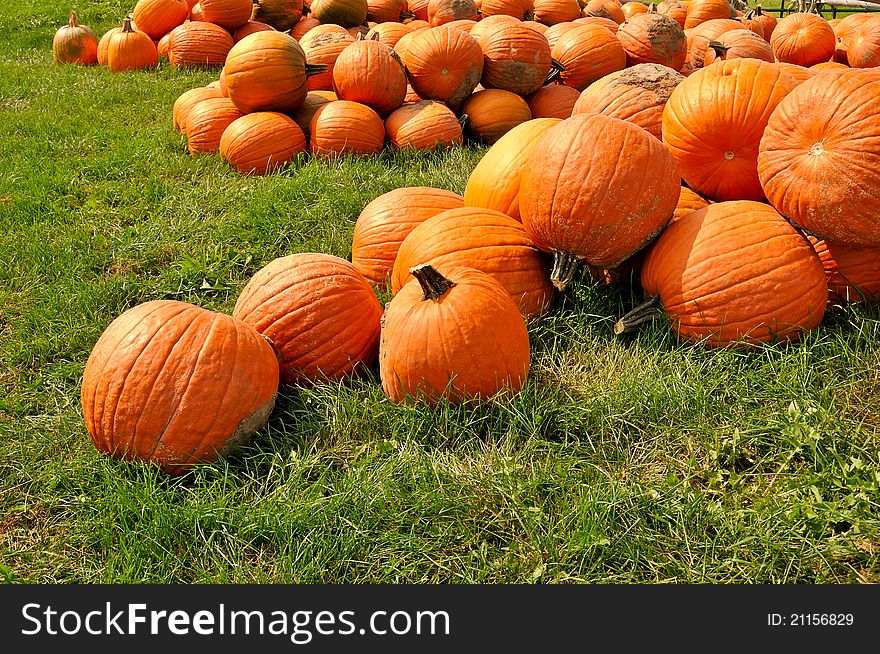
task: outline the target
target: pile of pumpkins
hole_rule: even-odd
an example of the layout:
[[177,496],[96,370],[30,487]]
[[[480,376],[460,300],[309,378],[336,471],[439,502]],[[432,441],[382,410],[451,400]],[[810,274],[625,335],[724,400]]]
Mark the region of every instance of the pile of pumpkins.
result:
[[[150,461],[175,475],[221,455],[266,424],[280,384],[316,384],[349,378],[377,364],[382,389],[391,402],[432,404],[510,395],[521,390],[529,377],[530,349],[527,323],[553,310],[554,296],[576,281],[581,267],[603,282],[638,278],[646,301],[616,322],[614,333],[626,335],[654,316],[664,315],[679,340],[707,347],[748,347],[795,340],[820,326],[828,304],[880,299],[880,68],[821,64],[817,69],[738,53],[757,43],[747,22],[712,18],[742,26],[707,36],[699,63],[692,53],[679,71],[648,57],[598,80],[579,93],[570,116],[525,119],[501,134],[472,172],[462,196],[437,188],[409,187],[389,191],[365,205],[354,226],[351,261],[320,253],[291,254],[271,261],[247,282],[229,316],[177,301],[159,300],[136,306],[115,319],[99,339],[87,363],[81,392],[86,424],[96,448],[117,457]],[[227,96],[195,102],[186,122],[207,102],[233,99],[241,88],[254,109],[229,124],[263,113],[292,118],[286,112],[265,110],[258,103],[292,89],[292,85],[247,86],[263,55],[225,66]],[[834,30],[816,16],[795,14],[778,21],[770,38],[770,50],[810,64],[818,39],[795,43],[815,25]],[[857,58],[876,17],[851,21],[844,56]],[[299,49],[285,45],[302,83],[294,95],[308,97],[309,64]],[[449,25],[424,31],[459,42],[472,36]],[[265,34],[295,42],[291,36],[266,29],[239,42],[233,49]],[[627,20],[659,21],[650,9]],[[392,294],[383,309],[375,291]],[[645,38],[643,42],[661,47],[663,39]],[[355,101],[333,100],[326,107]]]

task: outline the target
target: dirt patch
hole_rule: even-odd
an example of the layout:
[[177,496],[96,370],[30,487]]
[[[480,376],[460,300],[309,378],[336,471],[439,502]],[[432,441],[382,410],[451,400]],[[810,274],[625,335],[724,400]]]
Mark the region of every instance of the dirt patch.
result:
[[609,85],[609,89],[619,86],[641,88],[653,93],[665,103],[677,85],[685,79],[684,75],[666,66],[659,64],[640,64],[625,70],[615,77]]

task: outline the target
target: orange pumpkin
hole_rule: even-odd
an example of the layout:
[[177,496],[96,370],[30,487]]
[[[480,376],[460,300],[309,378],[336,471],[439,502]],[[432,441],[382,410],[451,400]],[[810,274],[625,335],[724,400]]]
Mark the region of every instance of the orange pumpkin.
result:
[[[97,56],[97,64],[103,66],[108,66],[108,53],[110,41],[114,35],[122,31],[122,27],[115,27],[104,33],[98,42],[96,57]],[[158,56],[158,47],[157,49],[157,58]]]
[[735,20],[727,19],[713,19],[699,25],[691,31],[688,37],[688,63],[691,70],[695,70],[703,67],[709,42],[717,39],[726,32],[742,29],[742,24]]
[[475,21],[479,19],[479,14],[476,6],[473,0],[429,0],[427,7],[427,19],[431,27],[435,27],[463,19]]
[[563,83],[581,91],[600,78],[608,74],[626,68],[627,56],[619,40],[602,27],[587,25],[581,25],[564,33],[552,49],[552,57],[561,64],[563,69],[559,77]]
[[255,112],[241,117],[232,122],[224,131],[220,141],[219,152],[240,174],[263,175],[276,169],[292,160],[298,154],[304,152],[307,148],[305,136],[299,126],[288,116],[275,112]]
[[521,21],[527,20],[533,15],[534,7],[534,0],[483,0],[480,6],[480,12],[484,20],[489,17],[496,16],[509,16],[517,19]]
[[58,29],[53,38],[53,59],[56,64],[74,63],[86,66],[98,63],[98,41],[96,35],[89,27],[79,24],[76,12],[71,12],[68,24]]
[[619,0],[588,0],[583,8],[582,13],[583,16],[603,17],[612,20],[618,24],[625,22],[626,18]]
[[187,91],[180,95],[174,103],[172,112],[173,116],[173,125],[175,129],[186,137],[186,122],[190,111],[197,103],[210,98],[218,98],[223,97],[221,89],[213,87],[199,87]]
[[705,199],[687,187],[682,185],[678,203],[675,209],[670,223],[676,222],[686,216],[693,212],[708,206],[710,203]]
[[527,101],[533,118],[556,118],[563,119],[571,116],[575,104],[580,96],[578,90],[562,84],[547,84],[529,96]]
[[729,19],[734,17],[731,7],[727,0],[691,0],[687,7],[687,16],[683,27],[686,29],[691,29],[710,20],[724,18]]
[[569,24],[575,25],[595,25],[603,27],[609,30],[610,33],[616,36],[618,33],[620,25],[614,21],[608,18],[588,15],[576,19]]
[[535,31],[516,23],[506,23],[498,26],[480,39],[483,55],[483,70],[481,82],[485,88],[497,88],[523,95],[534,93],[542,86],[551,69],[551,49],[547,39]]
[[762,9],[761,5],[757,5],[754,9],[753,18],[762,28],[762,36],[769,42],[778,22],[776,18],[770,14],[765,14]]
[[310,7],[311,15],[324,24],[336,24],[346,28],[354,27],[362,24],[366,21],[369,8],[367,0],[312,0]]
[[389,281],[395,259],[401,243],[415,227],[430,218],[447,210],[464,206],[462,197],[450,191],[427,187],[405,187],[390,191],[376,198],[364,207],[355,224],[352,245],[352,264],[373,285],[383,289]]
[[212,23],[204,22],[189,22],[175,29],[171,34],[169,42],[169,61],[173,67],[223,66],[230,51],[234,44],[233,37],[224,29]]
[[245,37],[257,32],[264,31],[272,31],[276,29],[269,24],[258,21],[249,21],[235,30],[232,36],[235,43],[236,43]]
[[200,0],[199,4],[202,16],[202,20],[216,24],[232,32],[250,20],[254,9],[253,0]]
[[411,86],[421,98],[437,100],[446,104],[455,111],[467,97],[471,95],[481,78],[483,67],[483,55],[479,43],[465,32],[445,26],[414,34],[402,58]]
[[392,48],[375,40],[356,40],[340,53],[335,63],[333,71],[333,90],[340,99],[353,101],[368,105],[384,116],[401,106],[406,95],[407,79],[402,65]]
[[804,229],[823,240],[870,247],[880,246],[880,150],[868,145],[880,142],[880,122],[876,109],[876,98],[880,96],[880,74],[875,70],[854,69],[850,71],[821,73],[801,84],[784,99],[770,118],[760,144],[758,171],[761,183],[769,201],[778,211]]
[[880,66],[880,15],[874,14],[858,24],[849,37],[846,50],[848,65],[853,68],[870,68]]
[[392,22],[384,22],[376,25],[370,29],[366,36],[368,40],[375,38],[380,42],[393,49],[402,37],[413,32],[412,28],[404,24]]
[[794,64],[783,62],[777,62],[777,65],[785,72],[795,79],[795,81],[799,84],[813,77],[817,73],[813,69]]
[[80,394],[86,428],[95,447],[101,452],[125,461],[142,461],[157,465],[170,474],[182,474],[198,463],[209,463],[231,450],[264,427],[273,408],[278,388],[278,364],[271,347],[253,328],[232,317],[178,301],[158,300],[140,304],[118,316],[100,336],[86,363]]
[[643,3],[636,0],[624,2],[621,9],[626,20],[628,20],[637,14],[646,13],[648,10],[648,6]]
[[313,155],[333,157],[347,154],[360,155],[376,154],[383,149],[385,138],[384,124],[380,116],[368,106],[352,101],[339,100],[322,105],[316,110],[310,125],[310,151]]
[[750,8],[746,13],[737,19],[742,23],[744,28],[752,32],[763,39],[769,44],[769,39],[764,37],[764,30],[763,23],[755,19],[754,10]]
[[807,66],[830,60],[834,53],[836,46],[836,37],[833,30],[824,18],[815,14],[799,13],[792,13],[780,20],[773,32],[770,42],[777,60]]
[[[749,201],[715,203],[690,214],[670,225],[649,249],[642,270],[641,279],[646,295],[659,299],[678,339],[697,342],[709,347],[736,346],[795,340],[804,332],[819,326],[829,297],[824,270],[813,248],[781,215],[765,204]],[[637,326],[640,315],[625,316],[615,327],[615,332],[623,333]]]
[[685,79],[683,75],[665,66],[657,64],[641,64],[634,67],[612,73],[596,81],[581,93],[574,106],[572,115],[591,113],[598,113],[630,122],[643,128],[658,139],[662,139],[662,119],[665,106],[674,89]]
[[675,20],[684,30],[688,12],[687,5],[677,0],[665,0],[657,5],[657,12],[667,16]]
[[308,90],[332,90],[333,86],[332,74],[338,57],[355,39],[346,31],[337,25],[320,25],[302,36],[299,41],[307,60],[310,64],[326,66],[326,70],[308,77]]
[[508,292],[525,317],[539,316],[548,309],[553,295],[553,288],[549,281],[548,258],[533,245],[521,223],[500,212],[485,208],[464,207],[448,210],[426,220],[414,228],[399,246],[391,276],[391,290],[395,295],[411,280],[410,269],[425,262],[439,269],[461,266],[474,268],[493,276]]
[[596,267],[609,268],[629,257],[653,239],[670,220],[680,194],[680,179],[671,155],[658,140],[634,124],[599,114],[576,115],[547,130],[538,142],[523,168],[519,199],[522,221],[532,240],[542,249],[555,254],[551,280],[562,291],[572,280],[581,261]]
[[368,0],[368,6],[367,21],[382,24],[388,22],[397,22],[401,21],[404,14],[411,15],[407,13],[407,0]]
[[303,0],[255,0],[251,20],[266,24],[279,31],[288,31],[302,19],[303,13]]
[[627,65],[632,66],[645,63],[655,63],[667,66],[677,71],[684,65],[687,55],[687,42],[683,29],[674,19],[652,10],[646,13],[635,15],[620,26],[617,36],[626,53]]
[[294,120],[306,136],[309,137],[311,120],[318,109],[325,104],[338,100],[336,94],[331,91],[317,90],[315,91],[309,91],[303,103],[292,116]]
[[444,269],[442,273],[428,264],[412,269],[415,278],[388,303],[383,321],[379,356],[382,387],[387,396],[395,403],[419,401],[434,405],[442,399],[454,403],[473,398],[485,398],[518,392],[524,385],[528,374],[530,353],[528,334],[525,322],[507,291],[491,276],[473,269],[463,268]]
[[136,70],[158,66],[158,55],[156,46],[147,34],[134,29],[130,19],[125,19],[121,30],[111,35],[107,48],[107,62],[111,71],[117,72]]
[[428,0],[408,0],[407,5],[409,13],[415,16],[416,20],[427,22],[428,18]]
[[304,17],[289,30],[289,34],[298,41],[301,41],[302,37],[314,28],[322,24],[318,20],[310,16],[302,16]]
[[188,141],[188,150],[191,155],[203,153],[214,153],[219,151],[222,135],[228,126],[244,114],[226,97],[204,99],[193,105],[186,117],[185,128]]
[[157,40],[184,22],[188,17],[190,9],[188,3],[184,0],[138,0],[133,10],[132,17],[139,30],[145,33],[153,40]]
[[808,239],[818,254],[825,270],[829,289],[829,302],[839,304],[864,301],[875,302],[880,301],[880,247],[864,247],[832,243],[809,236]]
[[433,150],[439,147],[447,147],[463,144],[462,126],[454,112],[442,103],[430,100],[425,100],[400,107],[390,114],[385,122],[385,130],[391,146],[396,149],[411,148],[419,150]]
[[704,60],[704,66],[708,66],[715,61],[720,60],[724,61],[739,58],[751,58],[769,62],[775,62],[775,57],[771,46],[764,39],[748,29],[727,31],[715,40],[709,41],[707,50]]
[[577,0],[534,0],[534,20],[549,26],[551,26],[557,23],[572,21],[581,16],[581,8]]
[[567,22],[557,23],[549,27],[545,30],[544,35],[552,49],[564,33],[573,29],[579,25],[571,20]]
[[832,26],[836,40],[836,47],[833,60],[841,63],[848,64],[847,53],[850,38],[860,24],[869,19],[871,15],[866,13],[851,14],[841,19],[837,24]]
[[461,111],[464,122],[466,135],[470,138],[490,145],[494,143],[513,127],[531,119],[531,114],[527,103],[522,97],[512,92],[498,89],[484,89],[473,94],[462,104]]

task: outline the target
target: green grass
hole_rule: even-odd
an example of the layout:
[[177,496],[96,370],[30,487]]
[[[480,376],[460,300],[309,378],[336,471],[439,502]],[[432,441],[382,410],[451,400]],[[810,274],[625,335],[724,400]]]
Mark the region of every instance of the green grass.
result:
[[[613,321],[641,298],[626,286],[598,287],[582,277],[545,318],[532,324],[532,374],[527,389],[513,400],[434,409],[394,406],[382,395],[377,372],[347,383],[284,389],[267,428],[230,458],[173,480],[145,466],[112,462],[95,452],[84,429],[78,390],[86,358],[100,333],[122,310],[149,299],[174,298],[229,312],[248,278],[271,259],[291,252],[320,251],[348,258],[354,221],[365,202],[397,186],[426,184],[460,191],[483,150],[468,147],[429,155],[401,154],[331,163],[303,160],[273,176],[255,180],[234,174],[217,156],[191,158],[171,126],[171,105],[180,92],[215,79],[217,71],[159,71],[114,75],[105,69],[53,66],[49,42],[71,7],[46,0],[6,3],[0,14],[0,577],[23,582],[592,582],[853,583],[880,581],[880,454],[880,312],[875,306],[837,310],[799,344],[744,352],[710,351],[677,343],[664,322],[656,322],[633,339],[614,339]],[[81,20],[101,34],[130,9],[127,2],[92,2],[79,8]]]

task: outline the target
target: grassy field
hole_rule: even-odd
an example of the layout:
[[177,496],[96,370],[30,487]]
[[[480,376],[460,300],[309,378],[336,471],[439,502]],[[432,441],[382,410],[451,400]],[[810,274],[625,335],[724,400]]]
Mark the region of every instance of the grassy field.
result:
[[[369,199],[401,185],[431,185],[460,191],[483,150],[475,148],[328,163],[304,160],[271,177],[252,179],[235,174],[217,157],[190,158],[171,124],[171,104],[181,92],[216,78],[218,71],[157,71],[113,75],[106,69],[53,66],[49,43],[73,6],[55,0],[25,0],[0,7],[0,579],[21,582],[586,582],[855,583],[880,581],[880,309],[862,306],[835,310],[800,344],[742,352],[710,351],[679,344],[661,320],[630,340],[614,338],[614,320],[640,300],[639,289],[597,286],[584,277],[558,300],[550,315],[531,324],[533,374],[525,391],[513,400],[432,409],[394,406],[382,394],[376,371],[353,382],[283,390],[267,428],[235,456],[174,480],[143,466],[115,463],[97,454],[85,433],[78,390],[86,358],[100,333],[122,310],[149,299],[174,298],[229,312],[248,278],[271,259],[292,252],[321,251],[348,258],[354,220]],[[74,7],[99,36],[129,10],[133,2],[104,1]]]

